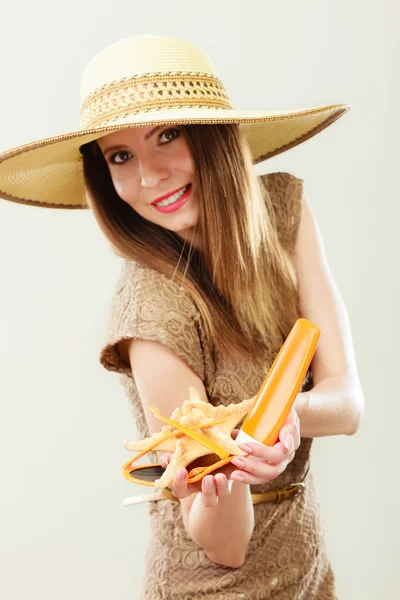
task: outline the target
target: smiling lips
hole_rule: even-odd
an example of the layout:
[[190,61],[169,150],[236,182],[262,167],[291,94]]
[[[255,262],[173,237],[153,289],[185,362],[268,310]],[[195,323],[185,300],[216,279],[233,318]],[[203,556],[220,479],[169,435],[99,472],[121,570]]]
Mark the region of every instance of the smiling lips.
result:
[[164,213],[168,213],[173,212],[177,210],[182,207],[185,203],[190,194],[191,188],[191,183],[174,192],[163,196],[152,202],[152,204],[157,211]]
[[182,191],[186,186],[184,186],[172,192],[166,194],[156,199],[151,203],[152,205],[157,204],[170,197]]

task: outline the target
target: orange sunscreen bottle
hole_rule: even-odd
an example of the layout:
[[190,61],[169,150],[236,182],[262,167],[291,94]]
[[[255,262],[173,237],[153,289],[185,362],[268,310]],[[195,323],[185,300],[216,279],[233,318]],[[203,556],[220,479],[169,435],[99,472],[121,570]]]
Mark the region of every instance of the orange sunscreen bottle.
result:
[[275,359],[260,389],[236,439],[236,443],[257,442],[271,447],[279,440],[279,433],[285,422],[305,377],[318,343],[321,333],[319,328],[311,322],[301,317],[296,322]]

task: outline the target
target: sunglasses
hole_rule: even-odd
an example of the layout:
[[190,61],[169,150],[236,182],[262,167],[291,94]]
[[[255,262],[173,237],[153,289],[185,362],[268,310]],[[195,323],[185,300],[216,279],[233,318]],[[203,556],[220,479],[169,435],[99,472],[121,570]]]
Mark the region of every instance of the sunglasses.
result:
[[198,466],[190,470],[188,476],[188,484],[197,482],[207,475],[224,466],[230,462],[234,457],[233,455],[213,441],[200,434],[197,430],[215,426],[224,423],[227,419],[212,420],[199,424],[194,427],[187,427],[179,423],[161,416],[157,408],[151,407],[150,409],[158,419],[174,428],[172,432],[148,446],[123,465],[122,470],[122,474],[127,480],[140,485],[154,487],[154,482],[161,477],[165,470],[161,464],[157,463],[133,466],[136,461],[166,440],[183,433],[203,445],[219,458],[213,464],[205,466]]

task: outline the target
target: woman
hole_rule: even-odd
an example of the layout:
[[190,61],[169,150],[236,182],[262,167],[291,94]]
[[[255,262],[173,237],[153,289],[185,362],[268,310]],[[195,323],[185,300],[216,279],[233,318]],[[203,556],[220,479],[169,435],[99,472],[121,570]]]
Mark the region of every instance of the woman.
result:
[[322,329],[322,337],[302,389],[274,447],[268,448],[253,443],[240,446],[248,455],[198,484],[187,484],[187,469],[178,470],[172,485],[173,496],[149,504],[153,530],[142,598],[149,599],[225,598],[335,599],[334,578],[326,553],[312,476],[309,468],[312,437],[356,433],[362,415],[363,397],[358,378],[346,311],[327,266],[320,235],[300,179],[288,173],[273,173],[257,178],[251,165],[296,145],[322,130],[348,110],[348,104],[284,113],[233,111],[225,90],[204,53],[187,41],[161,36],[142,36],[123,40],[104,49],[88,64],[82,81],[81,130],[0,154],[0,196],[14,201],[52,207],[87,208],[84,193],[98,223],[116,253],[125,259],[110,310],[110,331],[99,360],[108,369],[120,373],[142,438],[160,430],[160,425],[147,408],[154,405],[167,416],[188,397],[188,387],[194,387],[203,401],[225,405],[255,396],[282,343],[299,315],[313,321]]

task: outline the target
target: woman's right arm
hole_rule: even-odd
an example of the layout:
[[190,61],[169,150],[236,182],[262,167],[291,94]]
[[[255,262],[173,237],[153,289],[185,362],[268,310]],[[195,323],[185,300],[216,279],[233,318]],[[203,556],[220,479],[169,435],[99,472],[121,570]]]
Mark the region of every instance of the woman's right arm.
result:
[[[230,567],[238,567],[243,564],[247,548],[254,527],[254,515],[249,484],[233,483],[232,494],[226,493],[226,485],[220,487],[225,490],[214,507],[209,504],[210,494],[202,487],[198,484],[201,493],[191,493],[187,497],[183,497],[187,488],[185,481],[177,481],[176,476],[173,483],[175,491],[181,491],[180,498],[183,521],[188,534],[194,542],[198,544],[212,561]],[[124,349],[128,354],[132,372],[143,407],[151,435],[161,430],[162,423],[148,410],[149,406],[156,406],[163,416],[169,417],[175,408],[181,406],[184,401],[189,399],[189,388],[194,387],[203,401],[208,402],[207,393],[201,380],[186,362],[168,347],[158,342],[134,339],[124,343]],[[220,476],[214,477],[210,475],[207,479],[215,482],[222,481]]]

